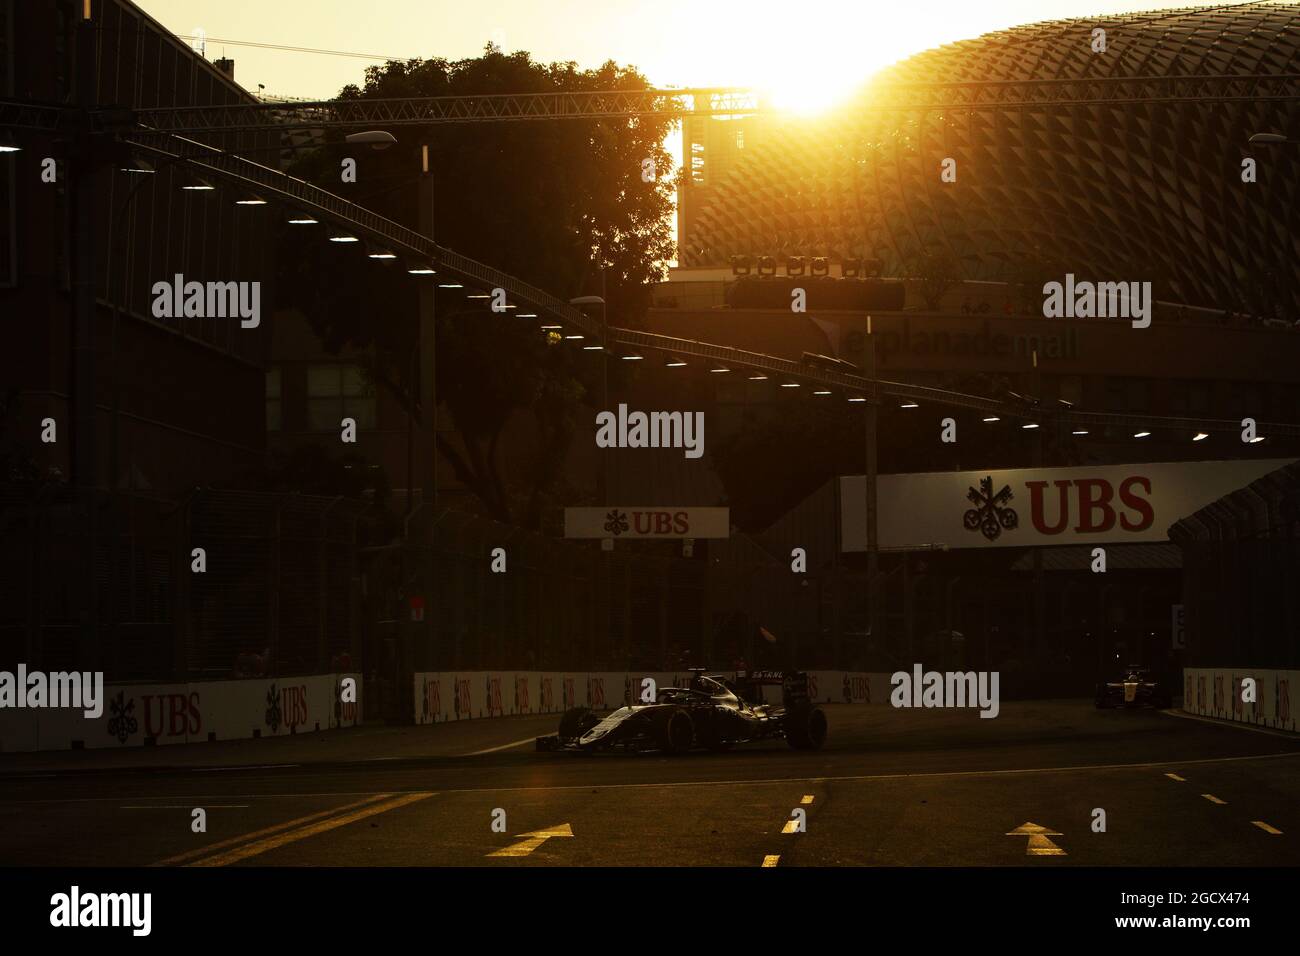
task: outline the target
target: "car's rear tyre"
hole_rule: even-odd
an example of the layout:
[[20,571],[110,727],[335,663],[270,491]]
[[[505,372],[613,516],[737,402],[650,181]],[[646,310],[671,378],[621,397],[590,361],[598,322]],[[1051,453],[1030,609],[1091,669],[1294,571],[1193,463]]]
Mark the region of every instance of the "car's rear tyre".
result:
[[568,710],[562,715],[559,726],[558,735],[562,740],[578,738],[597,724],[600,719],[587,707],[576,707]]
[[820,750],[824,744],[828,731],[828,724],[824,711],[819,707],[797,709],[787,714],[785,733],[787,741],[792,748],[800,750]]
[[690,750],[694,742],[695,731],[693,722],[689,712],[682,708],[672,708],[655,712],[654,723],[654,738],[659,749],[668,754],[681,754]]

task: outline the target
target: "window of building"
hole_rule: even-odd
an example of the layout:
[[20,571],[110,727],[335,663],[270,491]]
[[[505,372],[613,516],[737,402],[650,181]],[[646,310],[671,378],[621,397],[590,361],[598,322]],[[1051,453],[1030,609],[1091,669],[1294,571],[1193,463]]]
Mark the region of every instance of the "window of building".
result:
[[282,373],[279,367],[267,370],[266,381],[266,427],[268,431],[279,431],[282,427]]
[[337,431],[343,418],[353,418],[360,430],[373,429],[375,425],[375,401],[373,389],[367,380],[363,369],[349,365],[322,365],[308,367],[308,428],[314,431]]

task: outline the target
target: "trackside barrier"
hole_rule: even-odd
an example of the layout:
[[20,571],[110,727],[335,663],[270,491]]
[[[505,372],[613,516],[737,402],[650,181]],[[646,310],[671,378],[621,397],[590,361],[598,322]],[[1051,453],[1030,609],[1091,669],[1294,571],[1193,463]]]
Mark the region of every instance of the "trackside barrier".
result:
[[[104,687],[103,713],[97,718],[86,718],[81,709],[0,709],[0,751],[8,752],[142,746],[284,735],[360,725],[361,721],[361,674],[339,674],[171,684],[109,684]],[[351,677],[356,683],[356,703],[341,702],[342,679]]]
[[[639,700],[645,677],[653,679],[657,686],[687,686],[692,675],[687,672],[539,672],[461,671],[457,672],[421,672],[414,675],[414,721],[418,724],[507,716],[560,713],[572,707],[583,706],[598,710],[611,710]],[[817,703],[888,704],[889,674],[838,671],[809,671],[809,694]],[[763,687],[765,699],[775,704],[781,700],[781,687],[778,683]],[[731,679],[735,672],[722,672]]]
[[[1236,721],[1263,727],[1296,732],[1297,728],[1296,714],[1291,702],[1291,691],[1300,685],[1300,671],[1240,667],[1236,668],[1184,668],[1184,687],[1183,712]],[[1243,682],[1244,678],[1254,678],[1256,693],[1254,702],[1243,701]]]

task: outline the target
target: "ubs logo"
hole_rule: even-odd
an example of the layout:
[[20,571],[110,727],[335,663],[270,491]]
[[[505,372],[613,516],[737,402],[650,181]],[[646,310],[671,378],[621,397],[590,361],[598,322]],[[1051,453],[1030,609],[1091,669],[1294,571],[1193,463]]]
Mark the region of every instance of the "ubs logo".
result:
[[967,499],[975,506],[964,513],[963,524],[966,530],[971,531],[979,530],[987,540],[994,541],[1000,536],[1003,530],[1014,530],[1018,525],[1018,516],[1016,510],[1006,506],[1014,497],[1009,485],[1005,485],[995,494],[993,490],[991,475],[980,480],[978,492],[975,487],[968,487]]
[[441,712],[440,683],[439,679],[425,678],[422,708],[423,721],[428,722],[431,718],[436,721]]
[[121,744],[125,744],[128,738],[138,731],[138,723],[135,714],[135,703],[134,698],[127,700],[123,691],[109,701],[110,718],[107,724],[107,731],[110,736],[115,736]]
[[306,687],[302,685],[278,689],[273,683],[267,692],[266,701],[265,723],[274,734],[282,724],[292,731],[297,727],[306,723],[307,717]]

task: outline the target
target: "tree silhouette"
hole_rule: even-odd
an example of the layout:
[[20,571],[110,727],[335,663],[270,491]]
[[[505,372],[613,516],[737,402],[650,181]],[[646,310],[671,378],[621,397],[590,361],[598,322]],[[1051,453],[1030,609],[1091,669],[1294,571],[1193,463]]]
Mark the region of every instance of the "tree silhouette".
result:
[[[661,277],[671,256],[672,161],[662,144],[672,119],[659,116],[537,122],[470,123],[393,129],[399,144],[383,152],[318,150],[295,164],[294,172],[405,225],[418,228],[415,182],[426,143],[435,180],[435,241],[563,298],[605,292],[610,324],[640,324],[650,281]],[[576,403],[593,390],[596,362],[583,362],[566,347],[551,347],[532,321],[492,313],[450,291],[438,291],[437,397],[450,409],[461,442],[440,442],[440,450],[493,518],[536,526],[560,476]],[[282,302],[302,308],[329,349],[372,348],[375,354],[374,378],[409,406],[416,389],[413,350],[417,311],[417,285],[344,247],[294,241],[283,244]],[[644,76],[610,62],[594,70],[579,70],[574,63],[539,64],[522,51],[507,56],[490,44],[482,56],[467,60],[421,59],[368,67],[362,84],[344,87],[343,99],[648,88]],[[537,451],[526,474],[503,474],[499,447],[505,424],[522,408],[536,417]],[[340,155],[357,159],[357,183],[339,184]],[[642,162],[653,159],[656,179],[643,181]]]

